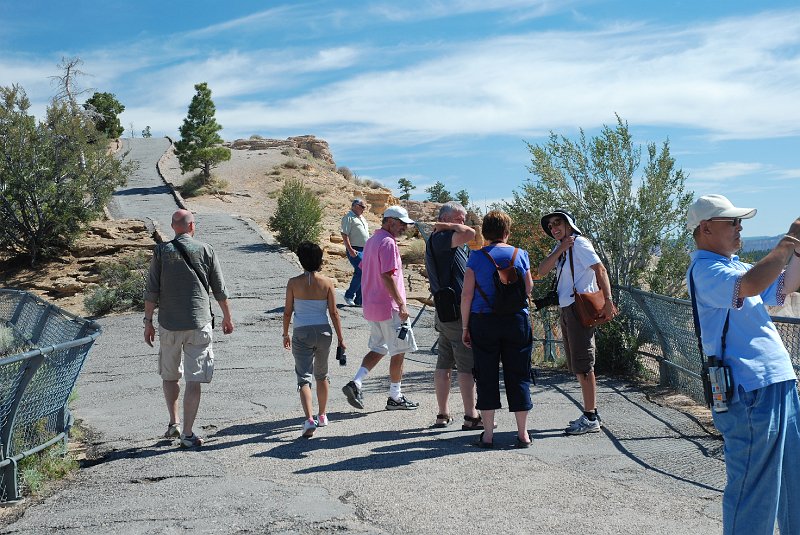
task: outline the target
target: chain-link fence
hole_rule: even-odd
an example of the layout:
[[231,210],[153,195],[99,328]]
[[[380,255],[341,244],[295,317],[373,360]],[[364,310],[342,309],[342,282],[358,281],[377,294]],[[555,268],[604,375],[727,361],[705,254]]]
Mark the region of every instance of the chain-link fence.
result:
[[59,442],[66,443],[72,418],[66,405],[90,348],[100,333],[99,324],[75,316],[27,292],[0,289],[0,417],[0,502],[18,500],[21,496],[21,476],[17,466],[22,460]]
[[[700,377],[701,359],[695,334],[690,301],[677,299],[632,288],[615,287],[614,291],[620,314],[618,321],[623,322],[638,350],[638,362],[643,373],[646,377],[684,393],[699,402],[703,402],[703,389]],[[546,364],[563,362],[563,347],[559,325],[559,307],[550,307],[537,311],[532,311],[532,323],[534,331],[534,362]],[[773,316],[772,319],[790,355],[796,373],[800,376],[800,319]]]

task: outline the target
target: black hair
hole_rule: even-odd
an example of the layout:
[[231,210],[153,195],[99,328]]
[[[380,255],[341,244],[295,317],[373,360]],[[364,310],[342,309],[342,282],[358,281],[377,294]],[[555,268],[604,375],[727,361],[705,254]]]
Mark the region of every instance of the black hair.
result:
[[319,245],[307,241],[299,244],[296,253],[303,268],[309,272],[315,272],[320,270],[322,263],[323,252]]

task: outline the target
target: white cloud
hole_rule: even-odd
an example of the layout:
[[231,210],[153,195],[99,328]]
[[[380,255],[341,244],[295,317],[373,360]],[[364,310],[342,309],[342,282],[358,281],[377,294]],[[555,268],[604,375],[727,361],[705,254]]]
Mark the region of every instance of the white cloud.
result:
[[[538,32],[446,46],[440,56],[390,70],[352,71],[338,80],[287,98],[264,98],[227,106],[228,122],[246,130],[258,125],[295,129],[349,127],[351,131],[343,142],[369,143],[379,139],[400,143],[423,142],[455,135],[519,134],[522,138],[552,129],[587,127],[612,122],[614,111],[633,124],[669,125],[706,131],[718,138],[755,138],[800,134],[800,107],[796,106],[796,88],[800,86],[800,63],[793,56],[779,52],[800,45],[800,12],[765,14],[684,29],[631,26],[587,33],[565,32]],[[215,92],[222,96],[253,93],[260,87],[271,87],[280,68],[259,65],[252,53],[239,52],[203,62],[202,68],[208,79],[219,79]],[[289,78],[322,65],[328,57],[336,67],[354,65],[368,53],[345,46],[314,55],[318,61],[298,62],[284,74]]]
[[394,22],[404,22],[444,18],[467,14],[495,11],[513,11],[518,13],[522,12],[522,18],[540,17],[550,13],[567,9],[574,1],[563,0],[559,2],[547,0],[465,0],[433,1],[424,1],[386,2],[377,2],[370,5],[367,10],[374,15]]
[[[800,135],[800,108],[797,104],[800,66],[796,51],[800,45],[800,10],[788,10],[675,27],[631,23],[590,31],[541,31],[446,42],[418,38],[413,46],[355,42],[360,37],[336,36],[333,41],[305,43],[289,48],[270,48],[259,41],[251,48],[217,49],[209,36],[246,30],[264,31],[266,25],[286,24],[311,9],[309,3],[278,8],[163,39],[113,45],[84,53],[85,69],[95,75],[90,84],[101,90],[113,89],[138,124],[138,109],[154,115],[151,125],[166,117],[184,116],[196,82],[207,81],[212,89],[226,137],[269,131],[313,132],[343,146],[395,143],[410,146],[461,136],[510,135],[528,139],[552,130],[567,131],[613,123],[615,111],[633,125],[654,125],[690,129],[718,139],[746,139]],[[423,18],[484,11],[555,9],[564,5],[540,0],[463,1],[403,4],[403,9]],[[0,71],[18,76],[33,98],[52,94],[46,78],[57,70],[45,60],[12,62],[0,59]],[[318,12],[314,21],[344,18],[342,12]],[[373,9],[387,9],[398,4],[374,3]],[[301,20],[304,30],[316,23]],[[368,19],[366,11],[351,15]]]

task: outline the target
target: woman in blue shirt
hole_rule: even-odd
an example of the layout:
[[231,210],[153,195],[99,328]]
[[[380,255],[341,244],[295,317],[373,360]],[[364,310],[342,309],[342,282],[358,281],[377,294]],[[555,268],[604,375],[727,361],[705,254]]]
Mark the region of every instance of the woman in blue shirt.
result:
[[481,411],[485,429],[481,435],[477,445],[484,448],[493,448],[494,416],[495,410],[501,407],[499,384],[499,366],[502,361],[509,412],[514,412],[517,426],[517,438],[516,447],[529,447],[531,442],[527,429],[527,418],[532,405],[530,393],[532,334],[526,298],[518,311],[500,314],[495,312],[496,293],[494,280],[497,267],[504,268],[512,263],[522,273],[525,297],[531,296],[532,280],[528,253],[506,243],[510,235],[511,219],[505,212],[495,210],[487,213],[482,222],[482,232],[484,239],[492,242],[481,251],[470,254],[465,273],[461,304],[461,313],[463,320],[462,342],[473,350],[477,393],[476,408]]

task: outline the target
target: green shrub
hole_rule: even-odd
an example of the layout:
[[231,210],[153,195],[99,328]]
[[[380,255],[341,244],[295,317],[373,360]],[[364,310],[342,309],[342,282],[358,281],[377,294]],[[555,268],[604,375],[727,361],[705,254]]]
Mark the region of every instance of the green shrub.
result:
[[97,316],[112,312],[119,312],[129,310],[144,310],[143,296],[146,272],[148,268],[149,258],[147,254],[140,252],[132,257],[115,262],[105,264],[100,267],[100,285],[84,299],[84,306],[91,315]]
[[283,163],[283,167],[289,169],[297,169],[299,166],[298,162],[292,159],[293,160],[288,160],[287,162]]
[[353,172],[347,167],[345,166],[341,166],[337,168],[337,172],[343,176],[343,177],[349,181],[353,181],[354,176]]
[[317,242],[322,230],[321,220],[322,212],[318,197],[299,180],[295,179],[288,179],[284,184],[278,197],[278,205],[275,213],[270,219],[270,229],[278,233],[277,240],[294,252],[302,241]]
[[642,374],[643,368],[637,354],[638,348],[637,339],[632,330],[628,319],[621,314],[612,321],[597,328],[596,335],[596,363],[595,368],[597,373],[630,377],[636,377]]
[[34,347],[23,339],[16,336],[12,328],[4,326],[0,326],[0,358],[6,356],[26,352]]
[[212,176],[207,181],[202,173],[197,173],[189,178],[181,185],[177,187],[183,197],[188,198],[208,194],[223,194],[228,186],[227,182]]

